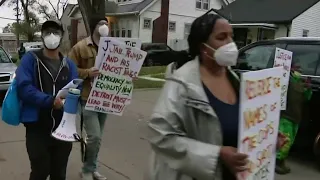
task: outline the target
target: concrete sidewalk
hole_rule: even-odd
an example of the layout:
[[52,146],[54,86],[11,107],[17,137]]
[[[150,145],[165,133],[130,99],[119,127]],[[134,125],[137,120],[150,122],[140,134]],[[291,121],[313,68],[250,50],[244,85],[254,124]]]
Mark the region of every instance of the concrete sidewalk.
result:
[[[109,180],[140,180],[143,178],[143,174],[146,164],[147,157],[149,153],[149,147],[145,140],[146,129],[146,125],[149,115],[151,112],[155,101],[158,96],[159,90],[139,90],[134,92],[132,104],[126,109],[124,115],[120,117],[116,116],[110,116],[107,121],[99,157],[99,171],[103,174],[107,176]],[[11,127],[0,121],[0,157],[3,156],[6,161],[0,161],[0,180],[25,180],[29,178],[30,167],[25,145],[25,129],[23,126],[17,127]],[[79,174],[82,164],[80,158],[79,144],[75,143],[69,162],[68,171],[68,180],[80,180]]]
[[[0,143],[0,152],[5,159],[5,161],[0,161],[0,180],[24,180],[28,179],[30,168],[24,140],[24,127],[14,128],[9,127],[1,122],[0,134],[1,138]],[[80,179],[79,174],[81,167],[80,155],[79,148],[79,144],[75,144],[70,158],[68,170],[68,180],[76,180]],[[131,179],[124,175],[111,169],[107,165],[100,164],[100,169],[101,173],[106,174],[109,179],[116,180],[122,180]]]
[[[140,90],[134,92],[133,97],[132,104],[128,106],[122,117],[116,116],[109,116],[107,120],[99,157],[99,171],[108,177],[108,180],[142,180],[144,172],[146,168],[150,149],[149,145],[146,140],[148,128],[147,127],[148,120],[156,101],[159,96],[159,90]],[[28,158],[25,145],[25,132],[24,127],[11,127],[0,121],[0,153],[7,161],[0,161],[0,180],[27,180],[29,175],[30,169]],[[290,165],[292,169],[292,173],[282,176],[276,176],[275,180],[319,180],[320,175],[311,162],[295,161],[291,161]],[[80,180],[79,174],[82,164],[80,159],[79,144],[75,143],[74,148],[70,157],[68,172],[68,180]]]

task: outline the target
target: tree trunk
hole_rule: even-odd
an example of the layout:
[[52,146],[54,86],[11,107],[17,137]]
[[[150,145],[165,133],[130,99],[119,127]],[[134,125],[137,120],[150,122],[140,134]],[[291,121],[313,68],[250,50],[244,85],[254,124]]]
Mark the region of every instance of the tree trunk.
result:
[[79,7],[82,14],[83,19],[86,29],[88,37],[91,34],[89,26],[89,21],[93,15],[105,15],[105,0],[78,0]]
[[[28,25],[29,23],[29,28],[32,28],[30,26],[31,26],[31,22],[28,9],[29,4],[29,0],[25,0],[27,1],[25,2],[22,0],[20,0],[22,8],[23,8],[25,20],[25,21]],[[33,32],[29,32],[32,30],[29,29],[27,32],[27,38],[29,42],[32,42],[34,38],[34,36]]]
[[79,7],[82,15],[83,21],[88,35],[89,37],[90,33],[89,22],[88,23],[89,18],[87,17],[89,17],[88,13],[90,12],[88,12],[90,8],[89,6],[88,8],[88,3],[90,7],[90,1],[88,0],[78,0]]

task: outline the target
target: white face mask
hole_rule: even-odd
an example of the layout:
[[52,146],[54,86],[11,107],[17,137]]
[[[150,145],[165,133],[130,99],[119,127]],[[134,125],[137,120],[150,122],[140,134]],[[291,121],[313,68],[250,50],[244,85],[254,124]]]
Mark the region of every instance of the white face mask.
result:
[[98,31],[101,37],[108,37],[109,33],[109,29],[107,25],[103,25],[99,27]]
[[54,35],[52,32],[51,34],[46,36],[43,38],[45,47],[48,49],[53,50],[58,48],[60,44],[61,37],[58,35]]
[[238,56],[238,49],[235,43],[233,42],[227,44],[222,46],[216,50],[208,45],[206,43],[205,46],[206,46],[214,51],[215,51],[212,58],[213,59],[221,66],[232,66],[236,65]]

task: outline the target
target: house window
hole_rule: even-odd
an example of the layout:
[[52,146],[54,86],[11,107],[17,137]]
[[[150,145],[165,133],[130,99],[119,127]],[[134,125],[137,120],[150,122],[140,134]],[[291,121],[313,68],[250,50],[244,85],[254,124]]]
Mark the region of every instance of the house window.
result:
[[190,33],[191,25],[192,24],[185,24],[184,31],[184,39],[187,39]]
[[196,0],[196,9],[205,10],[209,10],[209,6],[210,0]]
[[[115,32],[111,34],[113,35],[111,36],[116,37],[126,37],[131,38],[132,36],[132,22],[128,20],[124,20],[122,19],[117,22],[118,23],[113,24],[114,28],[111,28],[113,29],[111,30]],[[110,24],[111,26],[111,23]]]
[[120,30],[118,22],[112,22],[110,23],[111,35],[110,33],[111,37],[120,37]]
[[143,24],[143,28],[146,29],[151,29],[151,21],[153,20],[149,19],[145,18],[147,19],[144,19]]
[[308,37],[309,35],[309,30],[307,30],[303,29],[302,36],[303,37]]
[[115,25],[115,37],[120,37],[120,30],[119,23],[118,21]]
[[131,38],[132,36],[132,30],[128,30],[127,35],[128,38]]
[[127,20],[127,24],[126,22],[127,26],[127,33],[126,37],[131,38],[132,36],[132,25],[131,21]]
[[121,36],[122,37],[126,37],[126,31],[125,27],[122,27]]
[[169,24],[169,28],[168,26],[169,31],[174,32],[176,31],[176,22],[174,22],[170,21]]

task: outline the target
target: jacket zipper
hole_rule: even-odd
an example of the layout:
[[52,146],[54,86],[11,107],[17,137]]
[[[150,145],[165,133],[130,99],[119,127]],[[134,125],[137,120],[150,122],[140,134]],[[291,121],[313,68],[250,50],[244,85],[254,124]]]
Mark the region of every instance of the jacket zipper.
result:
[[[43,63],[39,60],[37,61],[40,62],[44,68],[51,77],[53,81],[53,95],[54,97],[56,93],[55,86],[56,81],[59,76],[60,73],[64,66],[64,60],[62,60],[59,70],[55,78],[54,78],[52,74]],[[53,115],[53,107],[51,110],[51,116],[53,123],[51,130],[51,134],[52,133],[55,126],[55,119]],[[38,66],[39,75],[40,77],[40,69]],[[41,85],[42,87],[42,82]],[[41,82],[41,79],[40,80]]]

